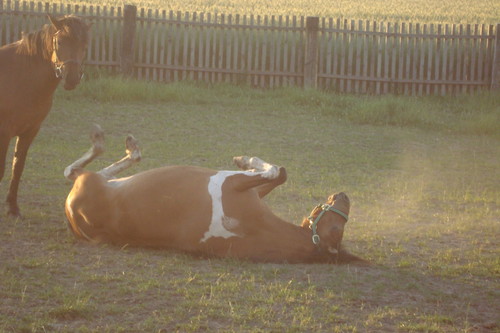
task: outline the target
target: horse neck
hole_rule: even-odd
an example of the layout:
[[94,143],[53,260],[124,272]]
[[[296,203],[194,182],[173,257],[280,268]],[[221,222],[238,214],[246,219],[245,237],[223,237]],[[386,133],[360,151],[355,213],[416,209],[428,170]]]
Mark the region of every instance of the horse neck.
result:
[[[271,253],[276,252],[276,255],[281,257],[290,263],[299,262],[311,262],[317,260],[317,247],[312,242],[312,234],[309,228],[302,227],[275,217],[275,219],[265,234],[268,239],[268,243],[272,245],[271,250],[270,248]],[[274,261],[271,257],[270,261]]]

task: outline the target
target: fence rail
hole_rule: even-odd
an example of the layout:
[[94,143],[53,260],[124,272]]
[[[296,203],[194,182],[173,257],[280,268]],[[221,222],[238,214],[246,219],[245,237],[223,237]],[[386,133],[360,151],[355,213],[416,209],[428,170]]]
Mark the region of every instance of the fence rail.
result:
[[428,95],[441,95],[472,92],[499,87],[500,50],[499,25],[473,24],[437,24],[397,23],[310,17],[282,16],[227,15],[214,13],[186,13],[145,9],[138,10],[135,6],[116,7],[98,6],[85,6],[0,0],[0,46],[15,41],[21,37],[21,31],[30,31],[38,29],[47,22],[45,14],[74,14],[84,17],[93,24],[86,66],[95,67],[141,79],[168,82],[183,80],[194,80],[212,82],[246,83],[258,87],[305,86],[349,93]]

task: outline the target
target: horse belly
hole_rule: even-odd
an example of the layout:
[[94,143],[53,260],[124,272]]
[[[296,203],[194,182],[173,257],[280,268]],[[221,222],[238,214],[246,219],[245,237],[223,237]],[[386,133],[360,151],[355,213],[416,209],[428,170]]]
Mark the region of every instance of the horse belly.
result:
[[139,174],[125,180],[124,184],[115,188],[117,209],[120,215],[117,226],[126,237],[143,245],[170,247],[182,250],[188,250],[196,247],[209,225],[211,216],[211,203],[207,188],[208,181],[203,175],[194,174],[189,177],[182,177],[176,172],[161,174]]

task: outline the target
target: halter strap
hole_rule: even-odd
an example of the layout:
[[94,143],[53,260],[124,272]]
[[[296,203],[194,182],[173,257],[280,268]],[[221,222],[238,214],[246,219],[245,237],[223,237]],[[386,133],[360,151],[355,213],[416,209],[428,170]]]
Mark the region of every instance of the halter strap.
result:
[[[76,59],[72,59],[64,61],[60,61],[59,57],[57,53],[57,41],[56,43],[58,33],[61,31],[59,30],[54,33],[52,40],[53,46],[53,52],[55,55],[55,61],[51,61],[54,67],[54,71],[56,76],[56,78],[61,79],[63,78],[63,66],[64,66],[69,63],[73,63],[80,64],[80,66],[83,66],[83,63],[81,63],[77,60]],[[83,71],[81,74],[81,79],[83,76]]]
[[310,222],[310,226],[309,226],[312,230],[313,235],[312,236],[312,242],[316,245],[318,245],[320,241],[320,237],[317,233],[317,225],[320,220],[325,213],[325,212],[330,211],[334,212],[343,217],[346,221],[347,223],[348,219],[348,215],[341,211],[333,207],[333,205],[325,204],[321,204],[323,205],[319,205],[314,209],[321,208],[322,210],[314,220],[312,216],[307,217],[309,222]]

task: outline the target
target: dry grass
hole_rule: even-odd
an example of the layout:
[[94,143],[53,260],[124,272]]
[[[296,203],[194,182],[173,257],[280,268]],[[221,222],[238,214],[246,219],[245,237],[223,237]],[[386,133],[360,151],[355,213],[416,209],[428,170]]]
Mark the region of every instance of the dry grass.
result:
[[[31,151],[21,187],[20,202],[25,218],[21,221],[2,218],[0,240],[0,332],[243,332],[296,331],[345,332],[494,332],[499,330],[500,227],[499,138],[494,135],[467,134],[442,127],[423,127],[413,124],[361,124],[332,109],[356,110],[356,98],[290,90],[266,92],[239,87],[198,87],[190,85],[139,85],[145,91],[156,91],[167,98],[140,96],[105,101],[99,82],[87,82],[76,92],[58,95],[54,107]],[[144,160],[132,172],[168,164],[190,164],[218,168],[231,168],[231,156],[243,154],[256,155],[288,168],[289,181],[269,195],[269,203],[277,214],[296,223],[330,193],[344,189],[350,196],[354,205],[346,232],[346,247],[374,262],[372,267],[317,265],[254,264],[227,260],[205,260],[177,253],[128,248],[122,249],[76,243],[66,230],[63,215],[63,202],[72,184],[63,179],[62,170],[88,148],[88,130],[93,122],[101,123],[107,134],[107,153],[89,168],[95,170],[123,156],[123,140],[130,131],[142,142]],[[408,99],[405,103],[427,103],[436,113],[443,106],[456,106],[452,100]],[[6,184],[2,181],[0,195],[5,196]],[[367,96],[361,103],[371,104]]]

